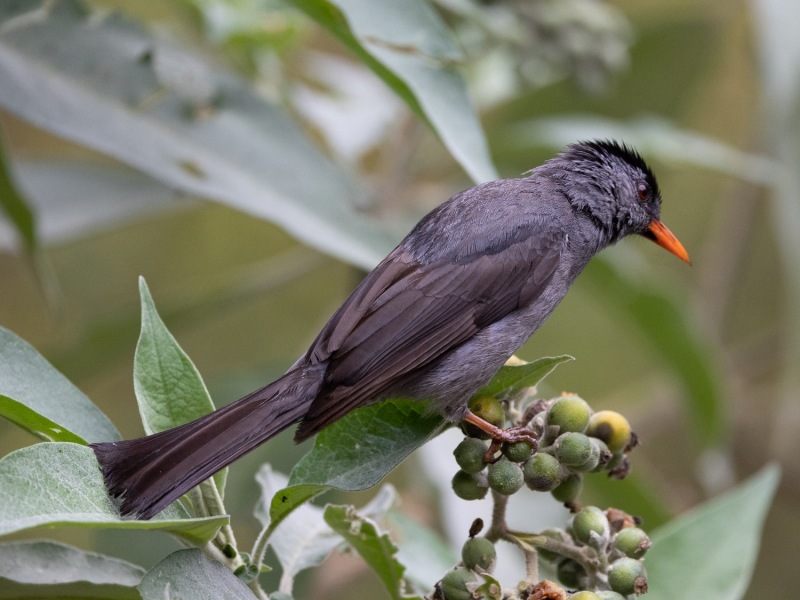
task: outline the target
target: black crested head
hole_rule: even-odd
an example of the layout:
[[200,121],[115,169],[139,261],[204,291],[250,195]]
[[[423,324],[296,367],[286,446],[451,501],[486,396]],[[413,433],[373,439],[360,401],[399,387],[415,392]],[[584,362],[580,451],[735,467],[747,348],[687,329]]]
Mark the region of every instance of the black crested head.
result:
[[612,243],[629,234],[640,234],[648,236],[649,224],[659,219],[661,202],[660,191],[654,174],[640,154],[630,147],[612,140],[592,140],[574,143],[547,164],[561,191],[566,195],[575,210],[589,218],[596,226],[606,243]]
[[605,139],[601,140],[582,141],[570,145],[564,154],[574,154],[576,158],[595,162],[602,166],[609,158],[613,157],[629,165],[643,174],[645,179],[654,195],[660,199],[660,191],[653,171],[640,154],[632,147],[614,140]]

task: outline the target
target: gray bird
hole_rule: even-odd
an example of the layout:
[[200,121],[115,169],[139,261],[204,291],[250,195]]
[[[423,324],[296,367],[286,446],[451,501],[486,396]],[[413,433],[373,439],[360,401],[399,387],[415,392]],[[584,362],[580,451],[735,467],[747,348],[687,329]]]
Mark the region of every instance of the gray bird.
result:
[[645,236],[689,263],[688,252],[660,220],[660,194],[654,175],[638,152],[609,140],[576,143],[522,178],[488,182],[457,194],[424,217],[405,238],[363,281],[330,319],[304,355],[281,378],[212,413],[173,429],[134,440],[92,444],[110,494],[121,499],[120,513],[148,519],[196,485],[288,427],[299,422],[294,440],[303,441],[353,410],[395,396],[428,402],[451,422],[465,420],[486,430],[494,439],[512,439],[510,435],[480,419],[466,408],[469,399],[547,319],[593,255],[631,233]]

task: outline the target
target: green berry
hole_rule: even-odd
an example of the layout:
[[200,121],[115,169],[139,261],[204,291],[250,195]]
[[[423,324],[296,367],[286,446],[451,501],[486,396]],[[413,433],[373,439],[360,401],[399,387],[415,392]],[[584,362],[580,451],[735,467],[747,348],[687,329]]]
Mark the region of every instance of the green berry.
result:
[[472,594],[467,589],[465,584],[477,582],[477,575],[465,567],[456,567],[445,575],[441,581],[440,588],[446,600],[474,600]]
[[603,443],[602,441],[587,437],[590,444],[590,457],[583,463],[572,467],[572,470],[582,472],[592,472],[599,468],[601,457],[601,450],[599,444]]
[[592,413],[591,409],[585,401],[576,395],[571,394],[562,396],[553,402],[548,411],[546,424],[549,426],[558,426],[560,433],[571,432],[578,432],[583,433],[586,429]]
[[[496,398],[492,396],[476,396],[469,401],[468,408],[472,413],[491,424],[501,428],[505,425],[505,411],[501,402]],[[462,427],[466,435],[481,439],[488,439],[490,435],[479,428],[466,422]]]
[[650,540],[646,533],[641,529],[637,527],[630,527],[621,530],[615,537],[613,543],[614,547],[627,556],[631,558],[638,559],[642,557],[651,546]]
[[531,456],[533,449],[530,443],[524,440],[511,444],[503,444],[501,449],[503,454],[512,462],[521,463],[526,461]]
[[491,489],[500,494],[508,496],[517,492],[522,486],[524,482],[522,471],[519,465],[502,458],[488,467],[488,484]]
[[568,467],[576,467],[585,464],[592,456],[593,447],[588,437],[582,433],[572,432],[560,435],[555,442],[555,457],[564,465]]
[[554,456],[541,452],[537,452],[524,463],[522,468],[525,483],[531,489],[537,491],[551,491],[561,483],[564,478],[564,471],[560,463]]
[[646,571],[642,563],[635,559],[626,557],[617,560],[612,564],[608,574],[608,581],[612,590],[626,596],[632,594],[642,594],[647,592],[647,576]]
[[485,475],[481,474],[473,474],[460,470],[455,475],[452,480],[451,485],[456,495],[465,500],[479,500],[486,496],[488,489],[488,484]]
[[576,589],[581,587],[581,581],[586,577],[586,571],[579,563],[571,559],[564,559],[557,565],[557,578],[562,584],[568,588]]
[[618,593],[613,591],[608,590],[604,591],[597,592],[598,597],[602,600],[626,600],[625,597]]
[[483,470],[486,465],[484,461],[484,457],[487,450],[486,444],[479,439],[467,437],[458,444],[454,451],[455,459],[461,469],[468,473],[477,473]]
[[572,524],[572,529],[575,539],[585,544],[593,544],[594,540],[593,533],[602,538],[607,538],[609,534],[610,528],[606,515],[598,508],[594,506],[586,506],[579,511],[574,517]]
[[566,479],[551,492],[554,498],[560,502],[567,504],[575,501],[581,493],[583,485],[583,478],[582,474],[570,474]]
[[605,442],[610,452],[615,453],[619,452],[625,449],[630,442],[632,434],[630,425],[626,418],[618,412],[607,410],[595,413],[591,418],[586,433],[590,436],[600,439]]
[[496,560],[496,550],[494,544],[484,537],[476,537],[466,541],[462,548],[462,559],[465,565],[468,569],[489,572],[493,570]]
[[567,600],[600,600],[600,597],[595,592],[589,591],[579,591],[569,596]]

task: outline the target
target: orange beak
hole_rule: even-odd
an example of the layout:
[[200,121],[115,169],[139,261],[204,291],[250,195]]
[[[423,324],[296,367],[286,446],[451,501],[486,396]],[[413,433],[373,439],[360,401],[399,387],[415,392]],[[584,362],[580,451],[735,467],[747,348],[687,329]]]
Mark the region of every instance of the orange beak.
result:
[[691,260],[687,252],[682,244],[675,236],[661,221],[654,219],[649,225],[647,232],[645,232],[645,237],[647,237],[663,248],[667,250],[682,260],[691,265]]

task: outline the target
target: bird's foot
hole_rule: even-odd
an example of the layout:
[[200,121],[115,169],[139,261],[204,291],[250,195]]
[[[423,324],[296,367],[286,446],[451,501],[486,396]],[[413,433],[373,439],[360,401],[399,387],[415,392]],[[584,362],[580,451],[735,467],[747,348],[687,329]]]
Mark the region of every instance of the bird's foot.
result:
[[530,429],[523,427],[514,427],[507,429],[503,429],[488,422],[468,410],[463,420],[477,427],[489,435],[492,441],[486,454],[486,462],[492,462],[495,454],[503,444],[512,444],[523,441],[529,443],[534,451],[538,448],[538,441],[536,437]]

